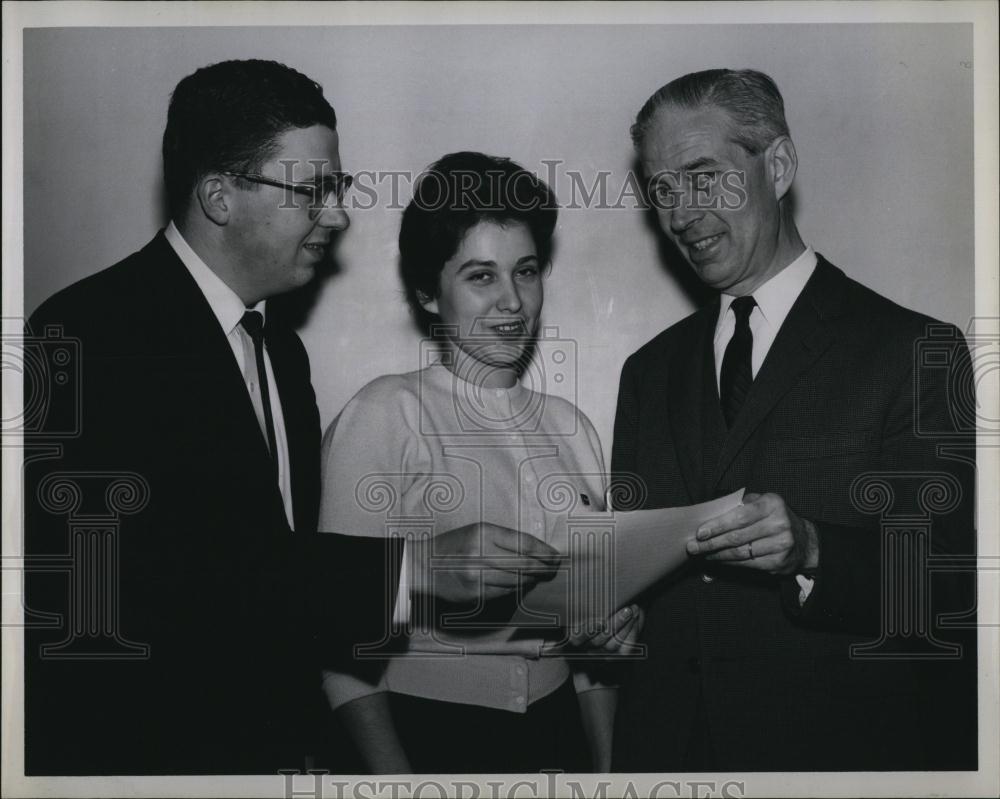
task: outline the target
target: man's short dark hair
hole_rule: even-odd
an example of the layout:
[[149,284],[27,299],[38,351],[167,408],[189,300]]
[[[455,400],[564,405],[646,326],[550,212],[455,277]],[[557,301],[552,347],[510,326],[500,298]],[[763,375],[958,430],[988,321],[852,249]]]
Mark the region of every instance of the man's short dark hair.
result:
[[[192,191],[200,178],[214,171],[255,172],[276,151],[278,138],[288,129],[309,127],[318,124],[336,130],[336,117],[319,84],[294,69],[273,61],[257,60],[231,60],[204,67],[180,81],[172,94],[163,141],[164,179],[171,218],[178,219],[187,209]],[[246,183],[244,188],[255,188],[254,184]]]
[[439,317],[423,308],[418,294],[428,298],[438,297],[440,290],[440,275],[446,262],[455,254],[466,234],[480,222],[490,222],[500,225],[521,222],[527,225],[534,242],[541,268],[547,267],[551,258],[553,233],[558,211],[555,195],[544,181],[508,158],[496,157],[476,152],[459,152],[446,155],[428,168],[415,183],[413,198],[404,212],[399,236],[400,270],[408,302],[422,330],[427,333],[432,325],[440,323]]
[[630,131],[634,146],[638,149],[657,111],[664,106],[692,109],[703,107],[717,107],[727,112],[734,123],[734,139],[753,156],[762,152],[777,138],[789,135],[782,96],[775,82],[766,74],[753,70],[713,69],[684,75],[662,87],[650,97],[639,112]]

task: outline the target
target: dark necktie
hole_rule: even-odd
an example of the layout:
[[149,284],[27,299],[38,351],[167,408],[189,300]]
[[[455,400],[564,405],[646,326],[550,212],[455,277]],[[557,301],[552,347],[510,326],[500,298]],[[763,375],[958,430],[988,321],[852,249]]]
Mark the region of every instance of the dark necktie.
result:
[[731,429],[744,403],[753,381],[751,362],[753,339],[749,324],[749,318],[756,303],[752,296],[735,298],[731,305],[736,319],[734,333],[726,348],[721,369],[720,384],[720,394],[722,409],[727,425]]
[[260,394],[266,426],[267,442],[270,453],[274,474],[277,481],[277,459],[278,461],[276,438],[264,358],[264,327],[262,314],[256,311],[247,311],[240,322],[253,341]]

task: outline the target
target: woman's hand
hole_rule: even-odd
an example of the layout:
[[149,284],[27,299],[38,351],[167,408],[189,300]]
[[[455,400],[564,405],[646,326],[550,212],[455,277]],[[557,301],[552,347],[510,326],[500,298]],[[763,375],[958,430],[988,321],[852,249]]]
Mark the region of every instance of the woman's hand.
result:
[[637,650],[637,640],[644,622],[644,615],[640,606],[633,604],[622,609],[613,615],[596,631],[579,631],[570,636],[569,643],[573,646],[592,649],[603,649],[609,653],[622,654],[630,654]]
[[634,604],[621,609],[610,617],[596,629],[580,629],[571,632],[568,638],[558,642],[546,643],[543,648],[543,652],[548,655],[564,652],[569,648],[588,650],[601,649],[612,655],[630,655],[639,651],[638,638],[641,632],[644,620],[644,613],[638,605]]

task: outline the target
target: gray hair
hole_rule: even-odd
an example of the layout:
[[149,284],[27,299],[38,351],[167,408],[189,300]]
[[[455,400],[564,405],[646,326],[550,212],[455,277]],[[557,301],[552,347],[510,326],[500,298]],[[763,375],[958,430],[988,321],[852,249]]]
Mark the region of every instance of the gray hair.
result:
[[644,104],[630,130],[634,146],[639,149],[657,111],[667,105],[689,109],[714,106],[727,112],[734,122],[734,140],[753,156],[764,151],[777,137],[789,135],[782,97],[775,82],[766,74],[753,70],[714,69],[683,75],[657,90]]

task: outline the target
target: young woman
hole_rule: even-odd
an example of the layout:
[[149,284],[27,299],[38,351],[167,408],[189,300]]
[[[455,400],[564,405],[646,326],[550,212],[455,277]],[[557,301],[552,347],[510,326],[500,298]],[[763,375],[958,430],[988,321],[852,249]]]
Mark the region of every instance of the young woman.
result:
[[[402,280],[419,322],[439,346],[420,371],[382,377],[367,385],[348,403],[325,436],[320,530],[359,535],[431,535],[475,522],[487,522],[527,533],[562,551],[566,545],[566,496],[594,511],[603,509],[606,482],[600,442],[590,421],[571,403],[524,386],[543,306],[543,276],[548,266],[557,211],[554,196],[545,184],[510,160],[466,152],[444,156],[421,178],[403,218],[399,240]],[[342,672],[325,672],[324,691],[373,772],[515,772],[608,770],[616,689],[594,681],[574,660],[552,655],[549,641],[502,625],[514,608],[514,594],[473,608],[410,602],[404,586],[397,607],[410,627],[401,655],[391,658],[378,685]],[[614,650],[637,629],[637,607],[616,614],[617,635],[599,634],[584,645]]]

